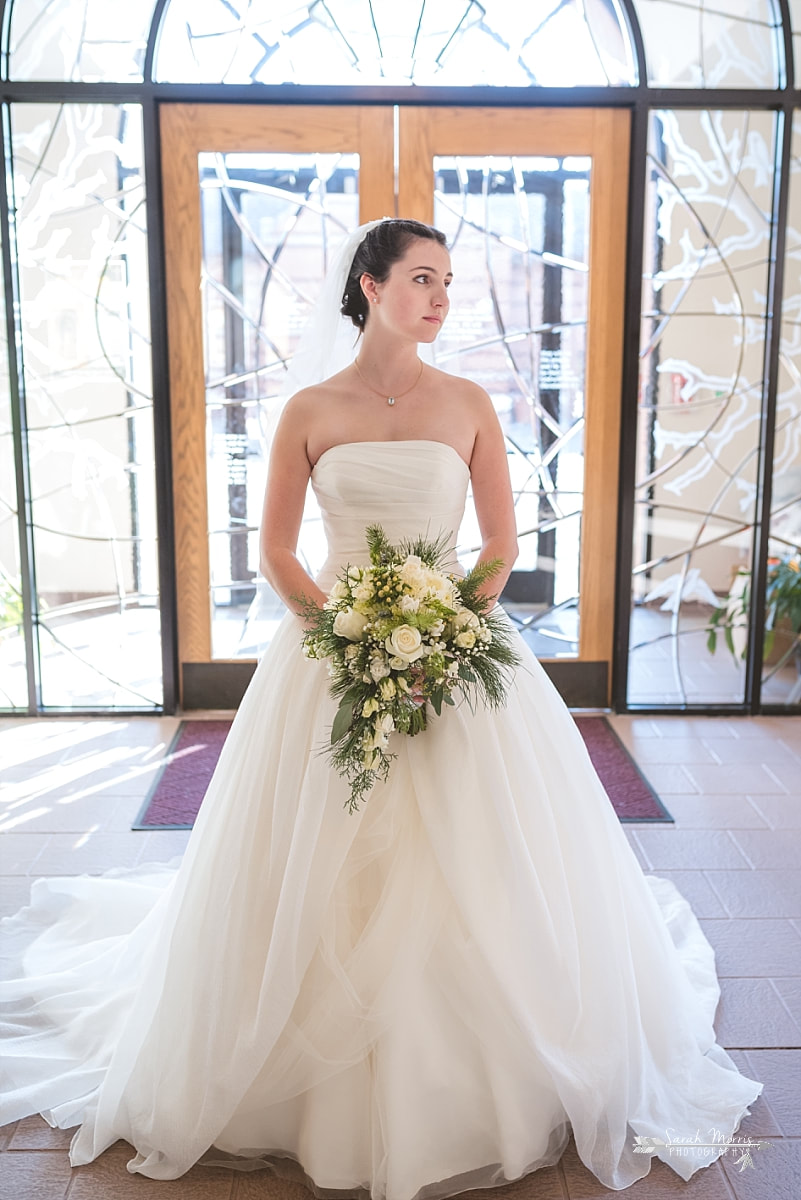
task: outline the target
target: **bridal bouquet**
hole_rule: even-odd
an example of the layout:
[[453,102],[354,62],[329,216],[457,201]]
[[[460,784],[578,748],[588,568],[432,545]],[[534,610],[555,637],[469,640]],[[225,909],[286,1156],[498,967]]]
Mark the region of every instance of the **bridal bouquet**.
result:
[[491,603],[479,594],[479,587],[499,569],[500,560],[479,565],[463,579],[440,569],[449,539],[429,542],[421,538],[392,546],[380,526],[374,525],[365,530],[371,565],[343,569],[322,609],[312,603],[303,603],[301,611],[308,625],[302,644],[308,658],[328,660],[332,695],[340,700],[331,731],[331,760],[338,772],[350,782],[349,812],[356,811],[378,778],[386,779],[394,756],[388,749],[390,734],[395,731],[413,736],[427,727],[428,704],[438,716],[444,705],[453,705],[456,691],[472,706],[476,696],[493,709],[504,704],[509,670],[519,663],[504,617],[487,612]]

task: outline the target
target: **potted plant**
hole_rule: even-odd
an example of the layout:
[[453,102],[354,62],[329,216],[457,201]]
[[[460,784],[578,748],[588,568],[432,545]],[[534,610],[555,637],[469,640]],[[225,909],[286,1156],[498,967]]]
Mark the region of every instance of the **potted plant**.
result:
[[[768,558],[767,569],[763,655],[766,662],[771,661],[778,633],[779,639],[776,669],[780,668],[794,655],[801,675],[801,551],[796,551],[791,555]],[[727,646],[734,658],[745,658],[747,653],[747,637],[751,587],[751,570],[741,568],[736,572],[726,600],[714,610],[709,619],[707,645],[710,652],[715,653],[718,634],[722,633]]]

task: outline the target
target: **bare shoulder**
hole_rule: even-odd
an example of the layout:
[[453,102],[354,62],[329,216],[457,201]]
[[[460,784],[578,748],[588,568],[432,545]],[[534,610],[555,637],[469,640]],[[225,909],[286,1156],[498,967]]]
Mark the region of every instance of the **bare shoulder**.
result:
[[458,409],[460,421],[467,419],[472,426],[476,435],[482,430],[489,431],[499,424],[494,405],[488,392],[478,384],[469,379],[432,368],[435,373],[434,385],[448,408]]

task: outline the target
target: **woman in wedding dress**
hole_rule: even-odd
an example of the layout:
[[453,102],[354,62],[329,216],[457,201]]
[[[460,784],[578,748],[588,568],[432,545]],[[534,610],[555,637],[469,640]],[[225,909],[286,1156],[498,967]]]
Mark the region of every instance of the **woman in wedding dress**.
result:
[[[447,314],[451,264],[442,234],[419,224],[385,219],[355,231],[329,276],[305,351],[318,379],[289,400],[275,434],[262,532],[263,571],[290,608],[243,699],[181,862],[34,883],[31,906],[4,923],[2,1123],[39,1111],[54,1125],[78,1128],[69,1153],[73,1165],[90,1162],[121,1137],[135,1149],[127,1169],[158,1179],[176,1179],[198,1161],[300,1178],[318,1197],[430,1200],[511,1181],[560,1159],[572,1131],[581,1161],[610,1189],[623,1190],[648,1173],[654,1153],[685,1180],[719,1156],[763,1086],[743,1076],[715,1038],[713,1019],[719,995],[713,952],[688,904],[669,881],[642,873],[563,701],[522,639],[513,635],[521,660],[502,711],[447,709],[416,738],[393,735],[393,768],[356,813],[347,812],[348,786],[322,753],[335,710],[324,663],[302,657],[298,597],[322,603],[342,564],[367,562],[364,529],[378,521],[391,538],[458,532],[470,480],[482,536],[481,559],[501,557],[504,569],[484,587],[498,595],[516,555],[513,507],[502,435],[487,393],[420,361],[418,345],[433,342]],[[308,480],[322,511],[329,557],[315,580],[294,554]],[[334,340],[319,334],[337,318],[342,309],[361,332],[356,359],[322,382]],[[654,1139],[644,1154],[634,1140]]]

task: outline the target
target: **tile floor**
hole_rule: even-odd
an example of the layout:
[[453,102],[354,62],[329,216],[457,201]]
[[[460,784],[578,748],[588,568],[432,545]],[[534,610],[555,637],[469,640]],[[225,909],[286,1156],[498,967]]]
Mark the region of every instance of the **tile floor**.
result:
[[[754,1154],[754,1168],[738,1169],[730,1152],[686,1182],[657,1160],[648,1176],[625,1192],[633,1200],[658,1200],[679,1195],[691,1200],[790,1200],[801,1194],[801,719],[614,716],[613,725],[675,818],[675,825],[625,824],[625,831],[644,870],[671,878],[691,903],[715,949],[722,993],[716,1024],[719,1039],[745,1073],[764,1082],[766,1088],[739,1132],[771,1143]],[[59,719],[0,719],[0,834],[0,913],[12,912],[25,903],[32,878],[50,874],[74,874],[172,857],[182,852],[188,835],[182,831],[133,832],[129,829],[178,722],[178,718]],[[52,1130],[37,1116],[0,1130],[0,1200],[149,1200],[155,1196],[213,1200],[309,1200],[306,1189],[258,1173],[248,1176],[199,1167],[169,1185],[126,1174],[129,1148],[121,1142],[88,1167],[70,1170],[66,1152],[70,1133]],[[473,1200],[591,1200],[610,1194],[581,1163],[571,1142],[560,1163],[499,1190],[464,1193]]]

